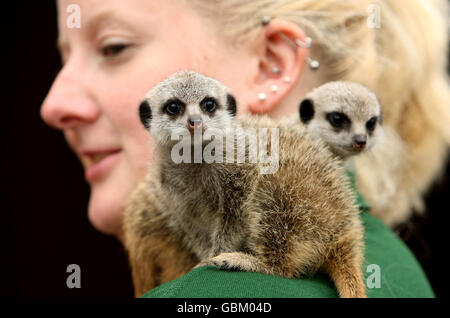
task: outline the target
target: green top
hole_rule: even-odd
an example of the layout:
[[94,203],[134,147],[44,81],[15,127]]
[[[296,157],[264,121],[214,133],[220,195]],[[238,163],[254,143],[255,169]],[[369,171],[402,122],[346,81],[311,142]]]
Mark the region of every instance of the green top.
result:
[[[324,274],[318,273],[312,278],[289,279],[257,273],[227,271],[208,266],[196,269],[177,279],[162,285],[144,294],[142,298],[211,298],[295,298],[299,297],[318,298],[339,297],[331,280]],[[360,216],[365,229],[365,262],[363,266],[368,298],[412,297],[436,297],[420,265],[406,245],[379,220],[369,213],[369,207],[358,192],[358,202],[361,212]],[[354,186],[354,175],[350,172],[350,176]]]

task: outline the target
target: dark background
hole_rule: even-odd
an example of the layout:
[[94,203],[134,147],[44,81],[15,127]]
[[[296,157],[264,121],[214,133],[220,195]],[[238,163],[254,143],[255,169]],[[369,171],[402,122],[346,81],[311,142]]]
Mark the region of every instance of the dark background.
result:
[[[131,277],[124,249],[115,238],[98,233],[87,220],[88,186],[85,182],[81,165],[69,149],[64,139],[63,134],[48,127],[41,121],[39,113],[40,107],[60,66],[59,56],[56,49],[57,27],[55,1],[28,1],[23,7],[16,3],[2,10],[3,20],[8,23],[3,29],[6,34],[6,47],[2,44],[3,78],[3,119],[1,127],[1,151],[0,162],[1,184],[0,195],[2,206],[0,225],[0,297],[133,297]],[[444,216],[449,210],[449,188],[450,164],[445,174],[427,196],[427,217],[415,217],[411,222],[398,228],[398,232],[418,258],[427,274],[438,297],[442,295],[444,288],[442,280],[446,275],[444,267],[447,250],[442,241],[446,240]],[[66,288],[67,266],[73,263],[81,266],[81,289],[70,289]]]

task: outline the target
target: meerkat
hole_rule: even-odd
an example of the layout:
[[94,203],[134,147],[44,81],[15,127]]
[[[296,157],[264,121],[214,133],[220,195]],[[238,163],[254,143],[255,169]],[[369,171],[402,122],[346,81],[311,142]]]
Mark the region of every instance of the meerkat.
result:
[[[404,181],[397,171],[402,171],[402,162],[407,150],[398,133],[391,127],[382,124],[382,114],[381,107],[374,93],[364,86],[353,82],[338,81],[330,82],[318,87],[308,94],[299,106],[299,117],[293,120],[303,124],[313,138],[319,138],[326,142],[331,151],[342,160],[345,167],[355,171],[357,187],[371,207],[371,213],[383,220],[388,225],[397,224],[405,215],[399,211],[409,211],[404,205],[409,194],[410,201],[413,194],[400,193],[399,189]],[[387,211],[395,205],[395,213],[387,213]],[[420,206],[420,200],[416,196],[415,207]],[[352,158],[356,159],[350,164]]]
[[[341,165],[321,141],[309,138],[305,129],[282,122],[276,123],[266,117],[244,117],[236,119],[236,101],[225,86],[216,80],[191,71],[182,71],[168,78],[150,90],[139,108],[141,122],[155,139],[157,159],[153,168],[132,194],[127,205],[124,221],[125,245],[129,255],[137,296],[161,283],[177,277],[196,267],[211,265],[221,269],[256,272],[290,278],[313,274],[320,269],[325,271],[334,282],[340,297],[366,297],[362,269],[363,252],[362,231],[354,196]],[[203,132],[210,128],[223,129],[231,127],[277,128],[279,145],[279,168],[274,174],[260,174],[260,163],[230,163],[226,162],[176,163],[172,160],[174,143],[171,137],[174,131],[178,134],[187,131],[194,135],[197,129]],[[203,148],[209,144],[208,140],[192,138],[191,147],[200,142]],[[167,264],[173,260],[177,264]],[[274,146],[271,140],[269,148]]]
[[334,82],[329,82],[318,87],[306,95],[300,104],[299,109],[299,116],[301,121],[305,126],[312,138],[319,138],[323,140],[334,154],[345,161],[346,159],[364,152],[371,148],[381,136],[383,131],[381,126],[382,120],[382,116],[381,107],[377,99],[376,95],[364,86],[354,82],[336,81]]

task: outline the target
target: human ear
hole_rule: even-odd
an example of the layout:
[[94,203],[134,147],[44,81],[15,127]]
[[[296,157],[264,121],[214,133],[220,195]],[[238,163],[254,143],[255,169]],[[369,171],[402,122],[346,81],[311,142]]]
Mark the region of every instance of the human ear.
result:
[[272,111],[294,87],[303,71],[308,54],[308,49],[296,45],[296,39],[306,43],[306,36],[302,29],[295,24],[287,21],[272,20],[264,29],[260,37],[256,40],[257,52],[259,61],[257,73],[252,84],[252,93],[254,97],[250,98],[248,105],[249,110],[253,113],[268,113]]

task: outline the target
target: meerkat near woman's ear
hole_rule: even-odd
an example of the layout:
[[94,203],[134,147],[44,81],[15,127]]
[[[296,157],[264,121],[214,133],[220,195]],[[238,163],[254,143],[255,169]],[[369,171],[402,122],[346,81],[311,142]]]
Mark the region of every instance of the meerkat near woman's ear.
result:
[[[371,212],[388,225],[396,224],[400,220],[405,218],[405,213],[409,210],[402,204],[407,203],[407,194],[399,192],[403,183],[402,176],[397,172],[402,170],[402,163],[407,151],[406,147],[397,133],[393,128],[383,125],[381,107],[375,94],[364,86],[354,82],[339,81],[330,82],[316,88],[306,96],[299,106],[299,118],[312,137],[322,139],[334,154],[345,161],[357,155],[354,162],[354,168],[357,174],[356,184],[372,207]],[[420,200],[416,197],[415,206],[420,206]],[[390,211],[391,206],[397,207]],[[363,179],[363,184],[359,181]]]
[[382,117],[381,108],[375,94],[362,85],[353,82],[339,81],[334,82],[329,82],[316,88],[306,96],[306,98],[300,103],[299,112],[300,119],[312,138],[319,138],[323,140],[334,154],[344,160],[350,157],[361,153],[369,149],[375,144],[382,134]]
[[[216,80],[190,71],[178,72],[154,87],[146,96],[139,110],[142,123],[156,139],[157,160],[154,168],[130,198],[124,217],[125,245],[129,254],[137,296],[154,287],[162,276],[158,271],[165,265],[172,268],[165,277],[181,275],[196,266],[212,265],[222,269],[257,272],[291,278],[312,275],[320,268],[330,275],[341,297],[366,297],[362,269],[363,250],[362,227],[353,194],[339,160],[332,155],[321,140],[312,140],[301,126],[277,123],[266,117],[246,117],[235,120],[236,102],[225,86]],[[249,162],[251,147],[246,144],[244,148],[245,162],[223,160],[191,162],[194,149],[199,147],[204,152],[211,147],[214,139],[205,137],[209,130],[222,131],[233,128],[239,138],[245,129],[267,129],[267,149],[278,150],[278,169],[273,173],[261,174],[262,162]],[[174,150],[178,142],[171,139],[175,135],[189,135],[188,147],[183,149],[185,161],[174,161]],[[177,264],[162,264],[171,256],[178,260]],[[233,152],[240,147],[233,136],[232,143]],[[222,155],[217,147],[212,151],[218,159]],[[224,134],[227,143],[231,137]],[[201,132],[201,138],[194,137]]]

